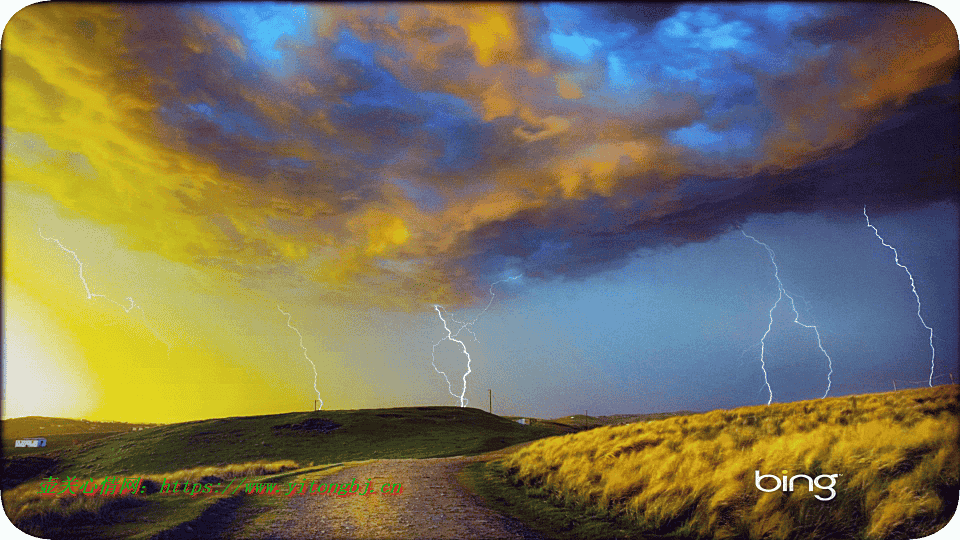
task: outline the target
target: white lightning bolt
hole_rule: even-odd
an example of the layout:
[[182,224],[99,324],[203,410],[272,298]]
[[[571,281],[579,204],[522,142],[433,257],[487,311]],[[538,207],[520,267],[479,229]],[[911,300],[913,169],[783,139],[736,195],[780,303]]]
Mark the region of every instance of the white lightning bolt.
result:
[[42,234],[42,230],[38,227],[38,233],[42,239],[56,243],[63,251],[70,254],[78,266],[78,275],[84,287],[88,301],[97,298],[103,299],[119,307],[128,313],[134,309],[138,310],[145,328],[147,328],[155,338],[167,347],[167,356],[169,361],[171,345],[161,338],[155,330],[147,323],[144,311],[140,306],[136,304],[132,297],[125,297],[130,305],[126,307],[105,295],[92,292],[83,274],[83,269],[84,265],[76,253],[63,245],[58,239],[47,237]]
[[302,335],[298,329],[290,324],[292,315],[282,310],[278,304],[277,306],[278,310],[284,315],[287,316],[287,326],[297,334],[299,338],[299,344],[303,352],[304,357],[312,366],[314,373],[314,379],[313,388],[317,394],[317,398],[320,403],[320,409],[322,409],[323,403],[317,388],[317,383],[318,375],[315,364],[309,357],[307,353],[307,350],[303,344],[303,339]]
[[930,375],[928,379],[928,386],[932,386],[932,382],[935,365],[935,350],[933,342],[933,329],[926,324],[921,315],[921,302],[916,288],[914,279],[909,269],[904,265],[899,262],[898,253],[894,247],[886,243],[879,233],[876,227],[870,224],[869,216],[867,214],[866,208],[864,205],[863,212],[866,219],[868,227],[872,229],[883,245],[891,249],[895,255],[895,263],[906,271],[910,281],[912,291],[916,298],[918,307],[917,311],[917,315],[921,323],[929,332],[929,342],[932,354],[931,359],[931,366]]
[[[453,396],[459,398],[461,407],[465,407],[468,401],[464,396],[466,389],[466,377],[471,371],[471,358],[464,343],[456,338],[459,333],[465,326],[461,326],[457,333],[453,334],[443,316],[441,311],[442,307],[438,305],[433,305],[443,323],[444,328],[447,332],[447,337],[439,341],[433,345],[432,356],[432,364],[435,370],[444,377],[448,385],[448,392]],[[448,378],[444,372],[438,369],[435,363],[435,348],[445,340],[449,340],[460,344],[467,359],[467,370],[464,375],[464,388],[463,393],[459,396],[453,392],[451,384]]]
[[793,322],[805,328],[810,328],[814,329],[817,338],[818,346],[828,360],[828,364],[829,370],[827,374],[828,385],[822,398],[826,398],[829,393],[832,383],[831,376],[833,371],[832,366],[832,359],[823,347],[818,327],[815,325],[809,325],[799,322],[799,313],[798,313],[794,302],[794,298],[784,289],[784,293],[790,300],[792,309],[795,315],[795,319]]
[[831,377],[833,371],[832,366],[832,359],[823,347],[818,327],[815,325],[809,325],[799,322],[799,314],[796,308],[794,299],[784,287],[778,275],[779,271],[778,265],[776,264],[773,250],[766,244],[747,234],[741,229],[742,234],[764,248],[767,252],[775,270],[774,276],[778,284],[778,298],[769,311],[769,321],[767,329],[760,341],[761,347],[761,365],[764,375],[764,380],[769,393],[768,406],[772,401],[772,390],[769,384],[765,367],[764,357],[765,339],[771,330],[773,322],[773,312],[776,308],[783,297],[786,296],[790,301],[791,308],[795,315],[795,318],[793,322],[805,328],[812,328],[815,332],[817,338],[818,346],[828,360],[829,370],[827,377],[828,384],[825,393],[821,398],[825,398],[828,394],[832,384]]
[[[442,306],[434,304],[434,307],[438,314],[447,333],[447,337],[440,340],[433,345],[431,356],[434,369],[443,376],[448,385],[448,392],[454,397],[459,398],[461,407],[465,407],[469,402],[465,397],[467,386],[466,378],[471,372],[471,358],[464,343],[457,338],[461,332],[465,330],[473,336],[474,341],[478,341],[476,335],[469,327],[476,323],[480,316],[485,313],[492,303],[495,296],[493,292],[493,287],[497,284],[522,278],[522,274],[492,283],[488,290],[491,296],[486,306],[477,315],[472,321],[464,323],[450,317],[451,321],[460,325],[456,332],[452,331],[443,315],[446,310]],[[435,349],[444,341],[450,341],[458,343],[461,347],[467,359],[467,370],[463,376],[463,390],[459,396],[453,392],[451,384],[446,374],[437,367],[435,361]]]

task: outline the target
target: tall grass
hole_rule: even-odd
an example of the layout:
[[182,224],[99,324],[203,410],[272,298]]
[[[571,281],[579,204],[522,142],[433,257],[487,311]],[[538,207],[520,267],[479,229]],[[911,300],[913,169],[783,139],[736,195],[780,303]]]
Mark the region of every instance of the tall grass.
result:
[[[649,533],[709,538],[803,539],[810,538],[918,538],[939,530],[953,514],[950,502],[960,489],[960,453],[956,444],[960,434],[957,385],[725,410],[630,425],[599,428],[586,432],[541,440],[506,458],[503,464],[512,482],[546,490],[560,504],[625,516]],[[814,495],[829,496],[828,492],[798,481],[793,492],[762,492],[755,487],[755,472],[780,476],[838,474],[833,500],[819,501]]]
[[[121,511],[144,504],[140,495],[104,496],[99,493],[92,496],[64,494],[55,496],[45,496],[40,493],[41,481],[32,481],[2,492],[3,506],[10,520],[18,527],[27,532],[41,533],[73,526],[95,523],[105,524],[117,522]],[[144,484],[152,484],[155,491],[164,481],[190,483],[200,482],[213,483],[232,478],[260,476],[300,468],[296,462],[289,460],[272,462],[262,461],[185,469],[168,473],[150,474],[125,474],[125,478],[141,478]],[[98,482],[103,482],[103,477],[92,479]],[[58,478],[63,483],[67,478]]]

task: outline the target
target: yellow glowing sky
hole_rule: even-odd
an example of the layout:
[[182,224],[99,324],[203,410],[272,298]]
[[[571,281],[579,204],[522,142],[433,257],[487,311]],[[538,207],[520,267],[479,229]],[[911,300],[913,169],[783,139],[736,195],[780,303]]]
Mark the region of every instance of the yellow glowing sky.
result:
[[[10,240],[4,243],[5,316],[9,358],[16,358],[5,372],[11,391],[6,397],[6,417],[40,413],[92,419],[116,419],[162,422],[208,415],[222,416],[305,409],[313,391],[304,391],[304,378],[314,379],[310,367],[299,355],[283,319],[276,310],[276,301],[250,294],[228,277],[207,273],[146,253],[122,249],[107,229],[84,220],[57,218],[48,197],[21,191],[9,184],[6,194],[5,233]],[[127,312],[104,298],[87,299],[75,260],[55,244],[41,239],[38,227],[78,254],[84,262],[83,274],[93,294],[101,294],[126,306],[130,296],[144,310]],[[339,371],[342,356],[335,351],[323,351],[314,334],[305,339],[325,381]],[[290,300],[283,307],[297,316],[294,323],[314,312]]]

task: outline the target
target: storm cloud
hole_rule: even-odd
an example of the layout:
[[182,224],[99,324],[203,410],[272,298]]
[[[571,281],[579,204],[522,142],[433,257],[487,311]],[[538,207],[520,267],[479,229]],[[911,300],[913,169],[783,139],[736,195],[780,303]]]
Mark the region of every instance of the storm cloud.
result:
[[[224,4],[166,6],[63,4],[30,6],[11,20],[5,43],[5,125],[10,178],[46,189],[68,210],[120,229],[127,245],[197,266],[216,264],[246,279],[283,276],[314,285],[319,299],[410,310],[430,309],[430,302],[466,303],[509,270],[544,279],[578,279],[623,266],[635,255],[714,238],[756,214],[813,213],[844,219],[869,204],[878,214],[957,199],[958,36],[946,16],[928,5],[912,4],[567,4],[448,5]],[[42,153],[46,169],[23,172]],[[61,166],[83,158],[84,168]]]

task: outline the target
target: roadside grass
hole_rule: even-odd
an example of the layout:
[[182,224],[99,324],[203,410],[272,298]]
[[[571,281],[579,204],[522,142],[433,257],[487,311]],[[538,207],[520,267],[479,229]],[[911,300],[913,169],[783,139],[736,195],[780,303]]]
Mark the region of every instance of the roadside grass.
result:
[[468,464],[457,478],[464,486],[484,499],[486,505],[495,511],[518,520],[544,537],[553,540],[605,540],[639,538],[650,540],[669,539],[682,540],[676,535],[654,535],[640,527],[636,523],[617,514],[583,506],[569,506],[546,490],[522,485],[517,486],[507,480],[507,471],[499,460],[487,463],[479,462]]
[[236,534],[253,535],[279,517],[287,497],[248,495],[242,487],[233,493],[187,495],[182,493],[164,494],[155,491],[163,482],[210,483],[220,480],[246,478],[249,483],[281,483],[286,480],[317,480],[358,463],[342,463],[302,468],[289,461],[271,463],[261,462],[189,469],[161,475],[136,475],[146,482],[154,482],[153,487],[145,494],[114,497],[71,495],[44,497],[40,495],[40,482],[31,482],[3,492],[3,503],[13,523],[21,530],[43,538],[89,538],[147,540],[175,539],[185,537],[232,537]]
[[[298,464],[289,460],[277,462],[254,462],[216,467],[201,467],[160,474],[134,474],[131,478],[142,478],[143,493],[118,496],[105,496],[99,493],[90,496],[70,494],[69,490],[60,495],[48,496],[41,495],[41,481],[27,482],[2,493],[3,506],[13,524],[28,533],[45,538],[84,537],[111,537],[115,533],[122,537],[148,537],[182,523],[197,519],[211,505],[227,496],[200,494],[193,496],[182,494],[163,494],[159,492],[164,482],[201,483],[215,483],[234,478],[251,478],[271,477],[280,472],[298,468]],[[94,479],[99,485],[104,478]]]
[[[661,536],[787,540],[811,538],[908,539],[929,535],[943,527],[955,512],[960,484],[960,409],[956,384],[929,388],[724,410],[628,425],[600,427],[585,432],[540,440],[504,458],[501,465],[492,464],[488,471],[526,497],[551,502],[606,519],[615,516],[635,524],[630,536]],[[806,482],[800,481],[793,492],[762,492],[754,487],[756,470],[763,474],[810,475],[837,474],[836,497],[827,502],[814,498],[828,493],[818,485],[811,493]],[[558,520],[557,531],[580,525],[566,513],[553,514],[545,507],[530,512]],[[522,509],[515,496],[505,496],[502,485],[498,497]]]

